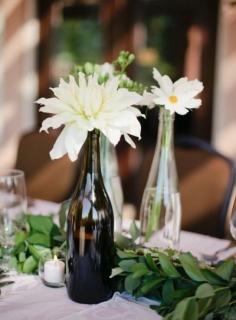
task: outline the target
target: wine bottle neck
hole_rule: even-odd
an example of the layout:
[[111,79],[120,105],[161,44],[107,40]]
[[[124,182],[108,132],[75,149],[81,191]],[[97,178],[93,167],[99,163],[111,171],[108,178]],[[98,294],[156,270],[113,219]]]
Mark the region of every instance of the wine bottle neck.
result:
[[100,147],[99,138],[100,134],[98,130],[94,130],[90,132],[88,132],[87,141],[86,139],[85,159],[84,166],[85,172],[88,172],[92,174],[101,175],[100,158]]

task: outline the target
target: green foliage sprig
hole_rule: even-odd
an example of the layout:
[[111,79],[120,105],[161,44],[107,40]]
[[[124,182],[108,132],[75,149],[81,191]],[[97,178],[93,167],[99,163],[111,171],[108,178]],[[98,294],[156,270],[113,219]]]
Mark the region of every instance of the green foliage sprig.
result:
[[[48,257],[56,255],[62,258],[65,256],[66,236],[65,228],[66,222],[66,213],[70,203],[69,199],[62,204],[58,213],[59,221],[59,225],[53,222],[53,215],[39,215],[25,214],[21,219],[14,223],[16,230],[14,237],[14,243],[13,247],[10,251],[11,257],[9,265],[10,267],[15,269],[19,272],[31,274],[37,272],[39,261],[46,255]],[[2,257],[4,260],[4,249],[0,244],[0,263]]]
[[117,289],[121,291],[125,290],[135,297],[144,296],[159,301],[160,305],[150,307],[155,310],[167,320],[193,320],[202,319],[206,320],[221,319],[236,319],[236,270],[234,261],[230,260],[220,263],[214,267],[201,263],[189,253],[181,253],[171,250],[163,250],[155,248],[150,249],[144,248],[137,248],[133,249],[117,249],[117,263],[112,272],[112,276],[117,280]]
[[58,255],[64,253],[65,241],[65,234],[64,230],[56,225],[53,221],[52,216],[32,215],[29,214],[24,216],[25,222],[24,227],[18,230],[15,234],[14,241],[14,245],[11,251],[10,267],[15,268],[18,272],[29,273],[34,273],[37,271],[40,258],[47,254],[48,255],[53,257],[54,254]]
[[[114,69],[112,76],[115,76],[119,78],[119,88],[125,88],[130,91],[134,91],[142,94],[146,88],[143,84],[136,81],[134,81],[127,76],[127,68],[134,62],[135,58],[134,54],[127,51],[121,51],[118,56],[111,64]],[[76,65],[73,70],[72,73],[78,81],[78,72],[82,72],[88,76],[97,73],[98,75],[98,82],[101,84],[106,82],[112,75],[108,73],[102,73],[101,70],[102,65],[90,63],[91,62],[87,62],[82,65]]]

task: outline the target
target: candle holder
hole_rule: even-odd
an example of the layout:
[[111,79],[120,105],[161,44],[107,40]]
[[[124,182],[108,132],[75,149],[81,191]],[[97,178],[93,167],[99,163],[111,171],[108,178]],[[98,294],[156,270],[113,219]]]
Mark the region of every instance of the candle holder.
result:
[[65,263],[63,258],[58,258],[55,254],[53,258],[51,254],[46,255],[42,256],[39,262],[38,272],[41,279],[44,284],[49,287],[54,288],[59,288],[65,286]]

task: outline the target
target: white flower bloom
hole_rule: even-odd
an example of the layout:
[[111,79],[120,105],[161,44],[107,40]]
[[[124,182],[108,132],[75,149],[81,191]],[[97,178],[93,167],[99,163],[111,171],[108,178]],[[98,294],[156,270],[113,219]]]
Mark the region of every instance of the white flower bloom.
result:
[[110,76],[108,77],[113,77],[114,75],[114,66],[111,64],[107,62],[101,65],[100,66],[100,74],[103,76],[107,74]]
[[197,95],[203,90],[203,85],[201,81],[195,80],[190,81],[185,77],[180,79],[173,83],[171,79],[166,75],[162,76],[157,69],[153,68],[153,75],[154,79],[158,82],[159,86],[152,86],[153,102],[158,105],[163,105],[166,109],[170,110],[171,114],[175,112],[181,115],[185,114],[191,109],[198,108],[201,104],[201,99],[193,98]]
[[61,79],[58,87],[52,89],[55,97],[47,99],[42,98],[35,102],[43,105],[39,111],[55,114],[43,121],[41,129],[47,132],[50,127],[54,129],[64,125],[64,127],[53,147],[50,153],[51,159],[56,159],[61,157],[67,153],[71,161],[75,161],[82,146],[86,139],[88,131],[99,129],[109,140],[112,144],[116,145],[119,141],[122,134],[129,144],[135,147],[133,142],[129,135],[132,135],[140,138],[141,127],[137,117],[142,116],[141,112],[137,108],[131,107],[141,101],[141,96],[134,92],[130,92],[126,89],[118,89],[118,79],[114,78],[107,81],[106,84],[99,85],[97,79],[97,75],[89,76],[86,80],[86,76],[82,73],[79,73],[79,84],[77,84],[74,77],[70,75],[68,83]]
[[139,105],[146,106],[150,109],[152,109],[156,105],[154,101],[154,100],[156,97],[156,95],[152,93],[145,91],[144,91],[141,101],[139,101]]

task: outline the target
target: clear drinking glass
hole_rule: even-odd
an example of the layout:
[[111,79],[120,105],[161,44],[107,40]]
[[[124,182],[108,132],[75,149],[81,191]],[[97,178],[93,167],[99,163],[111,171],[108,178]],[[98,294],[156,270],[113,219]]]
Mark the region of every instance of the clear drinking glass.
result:
[[7,169],[5,170],[0,170],[0,246],[7,252],[11,248],[12,244],[13,237],[14,231],[16,225],[15,223],[27,209],[27,202],[25,182],[24,172],[20,170]]
[[230,206],[231,214],[229,224],[230,228],[230,232],[233,238],[236,240],[236,199],[235,197],[234,202],[232,202],[232,206]]

